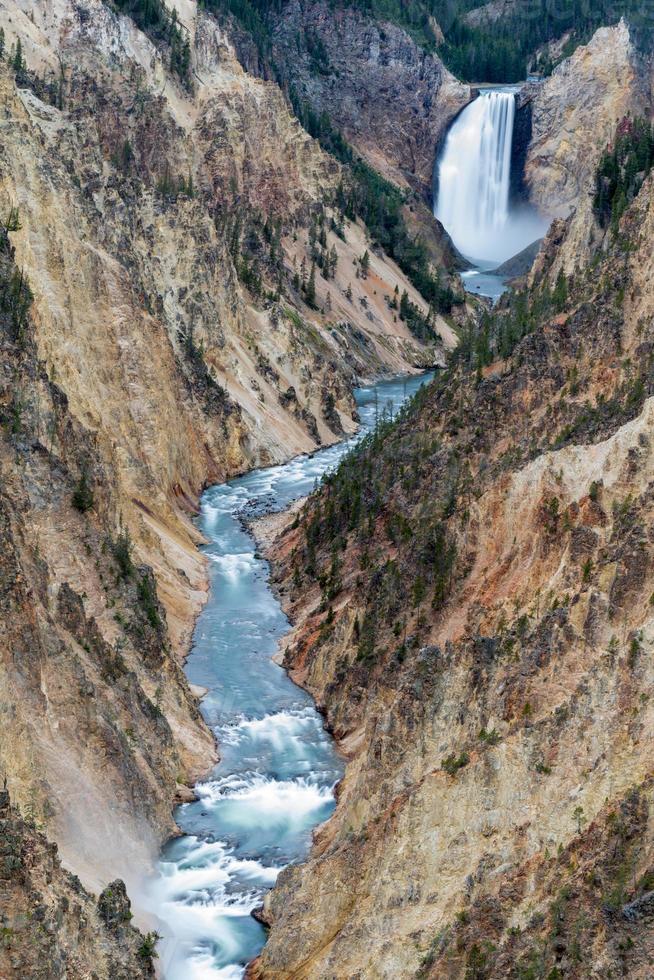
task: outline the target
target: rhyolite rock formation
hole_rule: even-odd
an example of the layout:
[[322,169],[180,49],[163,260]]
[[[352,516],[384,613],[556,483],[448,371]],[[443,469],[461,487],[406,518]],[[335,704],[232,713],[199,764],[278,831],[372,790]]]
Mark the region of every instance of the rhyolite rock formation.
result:
[[132,914],[124,883],[120,880],[113,881],[104,890],[96,902],[76,877],[62,867],[56,847],[12,806],[8,791],[0,789],[0,965],[1,977],[18,976],[35,980],[62,980],[73,977],[96,977],[100,980],[145,980],[155,976],[152,959],[154,946],[153,937],[141,935],[131,923]]
[[[202,488],[254,465],[272,463],[336,440],[356,426],[352,387],[358,378],[409,371],[443,360],[456,338],[450,324],[436,317],[441,342],[419,342],[389,306],[396,288],[426,311],[426,305],[396,265],[374,250],[367,279],[357,275],[359,259],[370,245],[364,225],[352,222],[338,236],[329,225],[331,199],[343,170],[302,128],[277,85],[246,74],[218,22],[192,3],[178,12],[192,61],[185,77],[171,70],[171,47],[101,0],[62,1],[45,7],[14,1],[0,10],[6,56],[0,65],[0,219],[0,419],[0,602],[0,779],[6,777],[14,805],[57,843],[65,865],[96,893],[119,876],[132,894],[167,836],[175,831],[172,805],[212,763],[216,750],[180,667],[207,585],[193,518]],[[311,267],[310,226],[322,215],[338,265],[329,281],[316,272],[316,301],[310,306],[293,278]]]
[[[203,486],[339,439],[356,425],[351,388],[357,380],[445,363],[461,323],[434,316],[438,343],[420,343],[393,310],[394,291],[427,308],[415,289],[354,220],[340,230],[331,203],[345,170],[300,127],[280,86],[243,69],[226,28],[191,1],[177,10],[190,67],[174,71],[171,45],[101,0],[10,1],[0,9],[6,57],[0,65],[0,773],[12,796],[0,795],[0,973],[3,977],[150,977],[153,937],[138,936],[129,920],[139,913],[137,883],[175,827],[171,811],[217,752],[181,669],[207,582],[193,518]],[[513,359],[461,377],[428,399],[396,461],[424,434],[424,466],[396,492],[398,510],[439,506],[459,554],[446,595],[423,613],[430,632],[397,656],[404,627],[389,623],[377,661],[357,660],[371,566],[360,567],[357,541],[350,540],[333,630],[321,630],[325,610],[317,582],[292,595],[290,554],[301,545],[302,523],[275,545],[277,574],[298,624],[286,662],[318,698],[350,760],[336,816],[319,834],[308,867],[285,871],[266,905],[272,940],[255,969],[265,976],[381,975],[460,976],[486,950],[489,977],[535,955],[584,976],[575,949],[591,949],[599,968],[647,976],[650,867],[649,549],[651,244],[654,234],[649,181],[623,221],[629,252],[595,228],[588,198],[596,162],[620,116],[646,105],[628,30],[624,25],[599,33],[533,95],[526,173],[532,200],[561,214],[538,257],[534,281],[554,283],[602,244],[604,265],[571,288],[569,303],[522,343]],[[444,262],[452,260],[427,205],[438,140],[471,93],[399,28],[321,1],[285,4],[276,18],[272,41],[286,78],[318,113],[324,110],[366,160],[407,191],[406,221]],[[330,279],[315,272],[315,302],[297,284],[310,275],[318,219],[337,263]],[[403,547],[403,575],[416,564],[398,518],[376,561]],[[550,930],[549,917],[562,874],[571,888]],[[368,276],[359,275],[363,252],[370,251]]]
[[[536,310],[531,328],[508,355],[476,368],[474,344],[451,373],[433,385],[395,427],[380,435],[276,533],[269,551],[279,592],[296,627],[285,645],[284,663],[319,703],[348,761],[334,816],[318,830],[308,864],[284,870],[264,906],[271,937],[249,974],[256,978],[342,976],[463,978],[648,976],[651,971],[654,843],[652,667],[654,552],[649,528],[653,517],[654,429],[652,248],[654,183],[650,175],[614,235],[602,242],[592,262],[552,295],[558,250],[565,249],[569,226],[562,221],[549,240],[523,308]],[[493,319],[499,338],[510,304]]]
[[431,187],[435,151],[449,122],[470,99],[470,87],[460,83],[445,67],[437,55],[425,53],[405,31],[391,23],[378,23],[355,7],[340,8],[323,0],[308,3],[292,0],[283,6],[274,30],[274,43],[291,84],[317,113],[325,112],[344,135],[373,166],[392,179],[428,193]]
[[593,226],[592,203],[595,187],[595,176],[601,153],[612,140],[619,122],[627,115],[637,116],[646,111],[650,99],[645,64],[636,49],[625,20],[616,25],[598,30],[592,40],[554,70],[552,76],[535,88],[531,103],[532,136],[525,165],[525,179],[531,201],[546,213],[558,218],[567,218],[574,212],[573,231],[560,261],[567,273],[588,261]]

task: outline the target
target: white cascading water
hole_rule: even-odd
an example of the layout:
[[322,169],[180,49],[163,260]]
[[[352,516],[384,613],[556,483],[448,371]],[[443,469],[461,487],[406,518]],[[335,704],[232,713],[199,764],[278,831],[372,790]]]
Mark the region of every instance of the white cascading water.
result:
[[450,129],[438,167],[438,195],[435,213],[448,232],[458,250],[471,261],[487,267],[500,264],[515,255],[542,235],[546,224],[533,210],[511,211],[510,204],[511,164],[515,108],[515,91],[488,90],[484,92],[461,113]]

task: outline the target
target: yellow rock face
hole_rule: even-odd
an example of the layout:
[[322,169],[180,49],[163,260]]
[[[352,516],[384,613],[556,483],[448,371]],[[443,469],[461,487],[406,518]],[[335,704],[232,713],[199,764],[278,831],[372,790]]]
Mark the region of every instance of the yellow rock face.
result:
[[[276,462],[339,437],[323,411],[325,393],[331,394],[342,430],[353,430],[352,378],[408,370],[443,357],[417,343],[381,299],[397,286],[414,294],[398,269],[381,257],[372,257],[373,275],[357,284],[355,303],[344,296],[366,242],[362,230],[354,225],[338,243],[339,269],[335,283],[317,282],[318,310],[312,312],[296,299],[256,302],[239,281],[227,231],[237,212],[285,217],[285,262],[300,259],[308,214],[322,204],[340,180],[339,168],[297,124],[277,86],[246,76],[215,22],[190,2],[175,6],[192,42],[192,78],[186,87],[167,70],[167,54],[101,0],[57,1],[46,5],[12,2],[0,10],[7,50],[20,39],[28,70],[61,88],[58,104],[45,103],[30,87],[18,88],[6,64],[0,70],[0,215],[18,208],[19,226],[10,232],[16,266],[28,279],[33,295],[28,350],[8,349],[1,403],[24,415],[22,450],[8,438],[1,447],[8,550],[17,569],[0,670],[1,699],[11,705],[2,724],[0,766],[17,804],[27,808],[58,842],[67,865],[94,887],[144,867],[172,828],[171,802],[176,790],[210,766],[215,748],[180,669],[207,586],[192,517],[202,488],[254,465]],[[151,565],[162,607],[160,632],[146,622],[134,583],[117,581],[109,543],[128,528],[134,565]],[[71,489],[87,465],[93,470],[95,508],[83,517],[71,507]],[[28,630],[34,663],[16,678],[23,629]],[[442,322],[443,346],[451,346],[456,338]]]

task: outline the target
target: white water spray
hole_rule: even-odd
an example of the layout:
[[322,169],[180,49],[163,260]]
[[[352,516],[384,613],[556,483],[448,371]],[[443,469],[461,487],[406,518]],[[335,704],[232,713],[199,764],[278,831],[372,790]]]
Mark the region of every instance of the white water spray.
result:
[[435,213],[450,235],[455,245],[464,256],[477,264],[492,267],[515,255],[542,235],[547,225],[532,209],[513,212],[510,208],[511,162],[515,109],[515,92],[491,90],[484,92],[463,111],[450,129],[440,161],[438,172],[438,197]]

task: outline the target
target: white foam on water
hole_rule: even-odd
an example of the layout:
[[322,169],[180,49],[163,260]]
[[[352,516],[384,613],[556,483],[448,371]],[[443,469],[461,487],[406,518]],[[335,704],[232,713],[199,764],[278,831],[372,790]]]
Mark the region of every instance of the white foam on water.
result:
[[[158,876],[149,889],[149,908],[165,938],[159,950],[162,975],[168,980],[243,980],[245,961],[256,955],[265,940],[264,930],[249,915],[275,881],[284,862],[301,858],[310,844],[309,829],[325,817],[333,802],[333,785],[340,768],[323,728],[322,719],[311,704],[304,702],[283,672],[264,663],[260,678],[257,657],[270,655],[270,638],[279,635],[286,621],[270,588],[260,585],[268,569],[254,557],[255,545],[242,528],[238,516],[247,502],[273,500],[281,506],[311,490],[315,479],[334,468],[350,446],[374,425],[375,406],[361,406],[363,426],[358,436],[312,456],[299,456],[286,465],[252,472],[231,483],[212,488],[203,495],[201,527],[210,543],[205,552],[213,564],[214,586],[195,633],[196,647],[202,650],[202,681],[210,690],[202,705],[211,706],[212,718],[229,719],[214,729],[219,743],[228,746],[215,778],[196,786],[199,802],[185,805],[178,811],[178,822],[192,833],[172,843],[169,855],[158,862]],[[380,413],[389,393],[396,393],[396,400],[419,383],[403,380],[378,387]]]
[[196,788],[199,798],[209,805],[217,805],[227,802],[232,803],[238,810],[238,819],[242,827],[283,824],[290,826],[303,826],[309,816],[333,800],[333,788],[321,785],[305,777],[287,780],[278,780],[262,774],[232,774],[221,779],[200,784]]
[[166,980],[242,980],[246,968],[236,966],[216,967],[214,958],[208,954],[191,955],[187,960],[179,964],[177,970],[173,964],[172,970],[166,970]]
[[[206,949],[207,941],[219,947],[221,962],[242,960],[242,938],[233,924],[238,919],[248,918],[253,909],[261,903],[263,895],[275,882],[281,868],[264,865],[257,860],[239,858],[221,841],[205,841],[195,837],[188,837],[183,840],[184,855],[174,861],[160,862],[160,874],[151,891],[153,907],[161,921],[165,939],[161,951],[166,980],[210,979],[242,977],[244,971],[239,965],[219,966],[213,954]],[[248,890],[243,890],[243,879],[252,883]]]
[[217,741],[235,746],[245,739],[268,742],[277,750],[301,750],[304,744],[301,740],[308,730],[313,729],[318,733],[322,730],[322,722],[312,706],[306,706],[302,708],[286,710],[267,715],[262,718],[249,719],[243,716],[235,722],[221,726],[215,729]]
[[[274,884],[281,868],[273,866],[266,866],[257,860],[237,858],[223,841],[205,841],[195,837],[187,837],[185,841],[186,853],[181,859],[161,863],[162,878],[158,880],[157,889],[162,900],[167,903],[199,904],[209,906],[225,915],[248,914],[259,902],[260,892],[255,888],[266,889]],[[253,892],[228,893],[227,889],[236,877],[252,881]]]
[[214,564],[218,565],[222,573],[227,579],[236,584],[242,577],[251,573],[256,565],[256,560],[253,553],[236,553],[220,555],[210,554],[209,557]]

